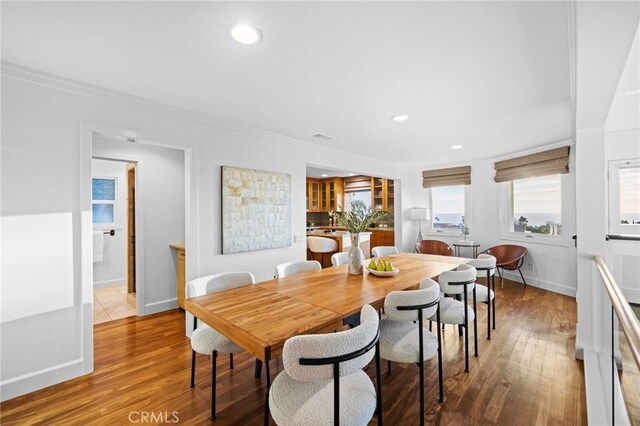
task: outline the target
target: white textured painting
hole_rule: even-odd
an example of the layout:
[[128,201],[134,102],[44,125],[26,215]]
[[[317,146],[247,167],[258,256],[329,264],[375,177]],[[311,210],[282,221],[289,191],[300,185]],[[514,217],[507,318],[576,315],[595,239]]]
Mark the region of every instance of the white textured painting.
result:
[[287,174],[224,166],[222,170],[222,250],[223,254],[228,254],[285,247],[291,246],[291,175]]

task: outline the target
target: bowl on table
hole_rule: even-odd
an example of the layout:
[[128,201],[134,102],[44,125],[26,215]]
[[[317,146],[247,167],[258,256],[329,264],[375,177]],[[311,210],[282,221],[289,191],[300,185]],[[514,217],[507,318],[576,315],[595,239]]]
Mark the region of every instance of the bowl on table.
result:
[[366,269],[372,274],[377,276],[384,277],[395,276],[399,271],[399,269],[394,267],[392,271],[381,271],[370,269],[367,265]]

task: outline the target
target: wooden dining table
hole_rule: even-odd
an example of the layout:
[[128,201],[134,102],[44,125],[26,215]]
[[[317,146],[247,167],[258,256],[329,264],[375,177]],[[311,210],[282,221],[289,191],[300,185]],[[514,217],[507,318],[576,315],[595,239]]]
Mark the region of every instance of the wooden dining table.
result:
[[[385,297],[389,292],[418,289],[423,278],[435,278],[443,272],[455,269],[458,265],[466,263],[471,259],[408,253],[401,253],[382,257],[400,270],[394,277],[377,277],[366,269],[370,260],[366,260],[363,275],[348,275],[348,264],[262,282],[255,284],[188,299],[184,302],[186,310],[256,357],[258,361],[267,362],[281,356],[285,340],[303,334],[327,333],[341,328],[346,318],[358,313],[364,305],[369,304],[377,309],[383,307]],[[260,374],[257,364],[256,377]]]

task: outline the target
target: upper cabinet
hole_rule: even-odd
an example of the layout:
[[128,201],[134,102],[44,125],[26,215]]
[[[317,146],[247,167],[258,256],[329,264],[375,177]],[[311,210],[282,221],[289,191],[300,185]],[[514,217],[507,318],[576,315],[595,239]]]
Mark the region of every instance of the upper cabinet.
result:
[[306,192],[307,200],[307,212],[323,212],[336,211],[343,206],[344,185],[342,178],[315,179],[311,178],[307,178]]
[[372,208],[385,211],[394,211],[394,180],[376,177],[371,177]]
[[320,211],[320,181],[316,179],[307,178],[306,185],[306,193],[307,207],[307,211],[314,212]]

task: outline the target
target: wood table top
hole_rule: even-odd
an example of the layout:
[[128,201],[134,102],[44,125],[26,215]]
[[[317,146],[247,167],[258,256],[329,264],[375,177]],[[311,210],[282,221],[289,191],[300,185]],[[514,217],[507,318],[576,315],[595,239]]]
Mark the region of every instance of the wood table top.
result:
[[435,278],[442,272],[454,269],[458,264],[467,263],[469,259],[440,256],[402,253],[383,257],[401,271],[393,277],[379,277],[369,273],[366,269],[363,275],[349,275],[347,271],[348,265],[344,265],[267,281],[185,300],[186,310],[264,362],[280,356],[285,341],[295,335],[331,332],[341,327],[343,318],[358,313],[366,303],[378,308],[383,306],[386,295],[391,292],[418,288],[424,277]]

